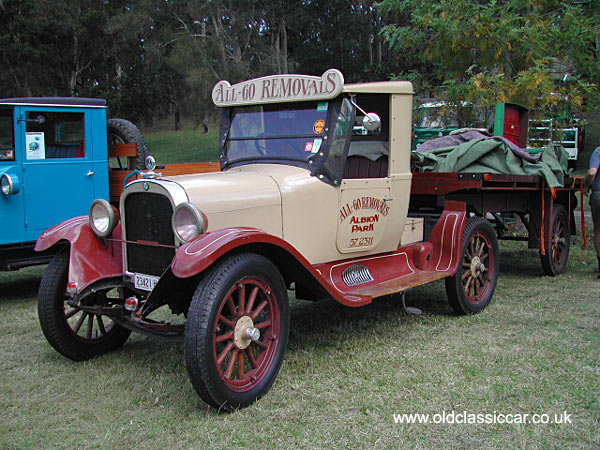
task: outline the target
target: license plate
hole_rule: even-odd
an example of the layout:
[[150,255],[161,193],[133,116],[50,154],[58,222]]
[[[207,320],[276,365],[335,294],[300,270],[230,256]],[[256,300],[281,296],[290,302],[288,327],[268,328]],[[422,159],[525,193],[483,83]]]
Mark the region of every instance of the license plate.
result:
[[159,279],[159,277],[137,273],[135,275],[135,283],[134,281],[135,288],[147,291],[152,291],[157,283]]

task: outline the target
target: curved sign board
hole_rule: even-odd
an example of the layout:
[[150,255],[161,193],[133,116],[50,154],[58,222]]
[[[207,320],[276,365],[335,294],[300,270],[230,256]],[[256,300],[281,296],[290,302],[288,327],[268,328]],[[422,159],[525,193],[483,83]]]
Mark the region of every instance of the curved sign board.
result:
[[329,99],[336,97],[342,90],[344,82],[342,73],[336,69],[329,69],[321,77],[302,75],[273,75],[245,81],[232,85],[223,80],[218,82],[214,87],[212,93],[213,103],[219,107],[228,106],[310,100]]

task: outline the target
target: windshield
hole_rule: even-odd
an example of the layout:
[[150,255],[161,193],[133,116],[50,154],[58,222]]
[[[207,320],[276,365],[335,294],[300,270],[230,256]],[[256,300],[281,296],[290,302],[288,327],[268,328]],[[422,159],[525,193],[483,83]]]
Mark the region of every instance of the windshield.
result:
[[283,159],[305,161],[318,152],[327,131],[326,126],[328,102],[302,102],[270,104],[235,107],[231,109],[230,125],[225,144],[225,155],[228,162],[233,162],[251,159]]
[[458,127],[459,125],[456,112],[449,107],[445,106],[439,107],[423,107],[419,108],[419,116],[418,126],[422,128],[437,128]]

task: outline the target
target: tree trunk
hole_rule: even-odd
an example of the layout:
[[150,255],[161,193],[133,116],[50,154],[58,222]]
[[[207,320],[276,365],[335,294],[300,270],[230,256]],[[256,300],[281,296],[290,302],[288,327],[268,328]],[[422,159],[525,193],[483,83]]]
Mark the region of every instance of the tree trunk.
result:
[[282,20],[280,27],[280,32],[282,37],[281,40],[281,71],[278,73],[288,74],[288,49],[287,51],[288,44],[288,40],[286,27],[285,20]]

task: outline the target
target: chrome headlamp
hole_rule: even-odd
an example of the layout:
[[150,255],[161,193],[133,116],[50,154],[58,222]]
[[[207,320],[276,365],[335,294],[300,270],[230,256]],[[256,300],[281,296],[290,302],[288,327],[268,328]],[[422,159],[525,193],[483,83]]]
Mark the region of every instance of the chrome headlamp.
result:
[[206,232],[208,223],[206,217],[191,203],[185,202],[178,205],[175,209],[172,218],[172,228],[174,233],[180,242],[185,243]]
[[19,192],[20,184],[18,178],[14,175],[10,175],[6,173],[1,176],[0,181],[1,191],[3,195],[7,196],[15,194]]
[[89,216],[89,223],[95,234],[101,237],[106,237],[110,236],[119,220],[118,214],[113,206],[107,201],[103,199],[95,199],[91,206]]

